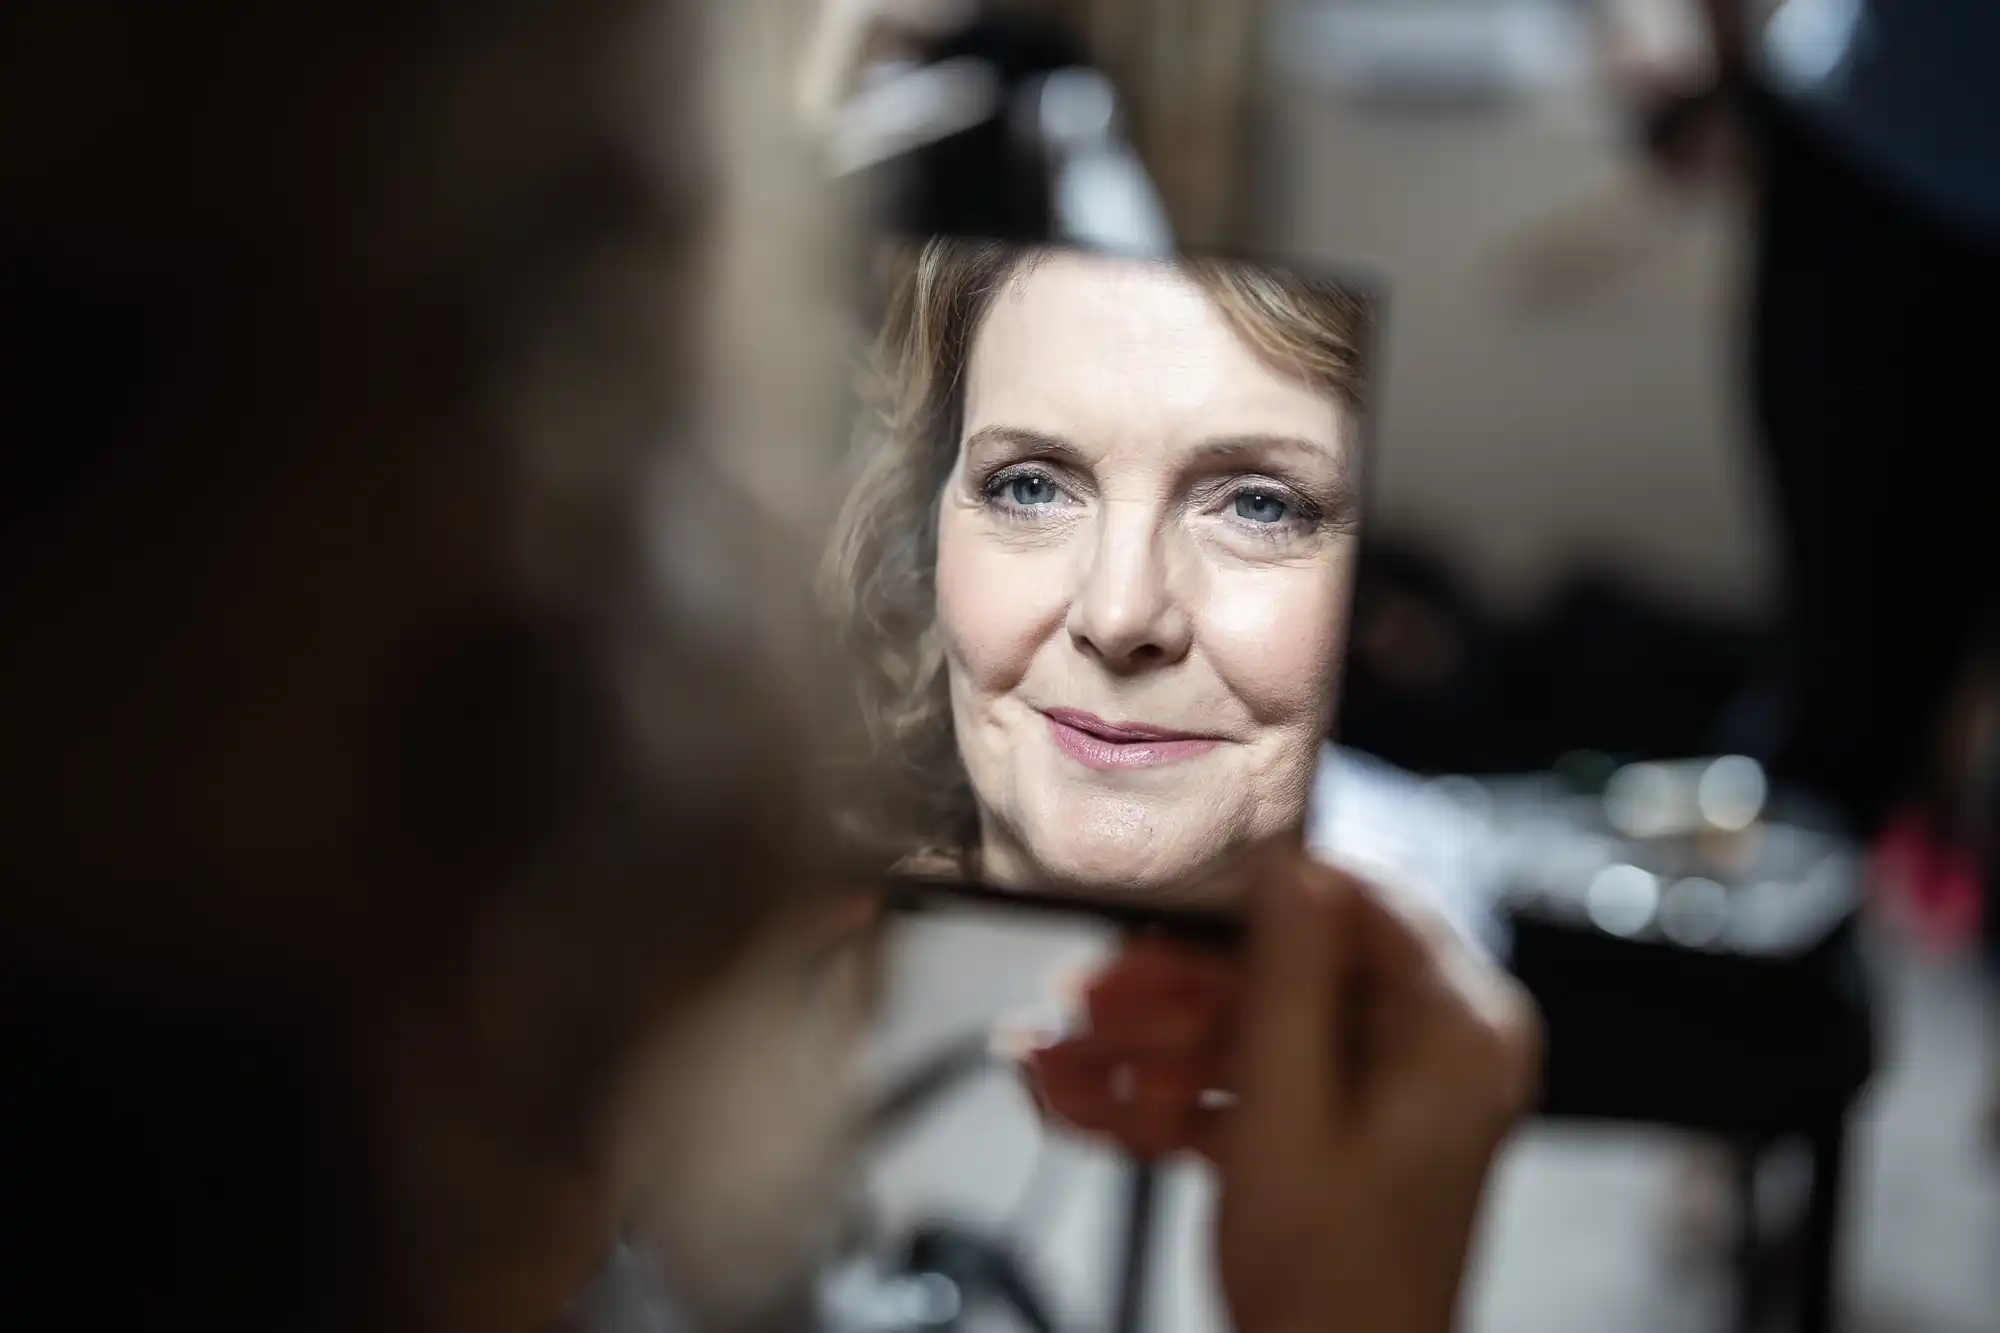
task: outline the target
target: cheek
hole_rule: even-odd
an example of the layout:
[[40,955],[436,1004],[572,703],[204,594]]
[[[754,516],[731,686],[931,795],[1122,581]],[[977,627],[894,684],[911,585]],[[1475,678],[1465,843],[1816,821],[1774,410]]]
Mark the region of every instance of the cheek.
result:
[[1019,683],[1026,674],[1036,651],[1062,621],[1064,582],[1060,562],[1047,552],[1010,549],[979,530],[967,517],[948,509],[941,518],[936,578],[938,623],[949,665],[962,684],[984,694],[1004,692]]
[[1217,581],[1205,609],[1201,632],[1210,663],[1259,723],[1275,726],[1299,725],[1321,730],[1331,713],[1344,643],[1347,561],[1345,554],[1323,566],[1276,568],[1241,572]]

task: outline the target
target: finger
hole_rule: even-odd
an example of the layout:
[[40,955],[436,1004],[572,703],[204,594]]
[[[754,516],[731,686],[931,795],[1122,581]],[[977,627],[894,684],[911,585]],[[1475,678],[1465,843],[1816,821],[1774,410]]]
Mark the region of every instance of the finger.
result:
[[1195,1107],[1151,1104],[1126,1114],[1117,1124],[1104,1126],[1070,1125],[1073,1131],[1113,1142],[1128,1155],[1147,1161],[1156,1161],[1185,1153],[1200,1153],[1202,1141],[1197,1132]]
[[1244,1100],[1242,1126],[1268,1145],[1306,1148],[1331,1121],[1341,1096],[1339,1057],[1344,1016],[1345,945],[1339,929],[1342,899],[1351,896],[1345,877],[1289,846],[1256,848],[1247,867],[1253,876],[1245,970],[1238,1010],[1239,1057],[1235,1083]]
[[1487,975],[1475,978],[1473,964],[1437,970],[1427,984],[1412,985],[1376,1006],[1377,1013],[1367,1037],[1375,1086],[1371,1110],[1383,1130],[1420,1133],[1440,1115],[1482,1123],[1490,1130],[1503,1130],[1540,1099],[1542,1064],[1542,1030],[1538,1011],[1525,991],[1492,964],[1479,964]]
[[1186,1117],[1183,1129],[1185,1142],[1179,1150],[1191,1153],[1213,1163],[1221,1163],[1238,1113],[1234,1102],[1227,1104],[1198,1104]]
[[1222,1040],[1231,1022],[1236,988],[1237,961],[1208,951],[1152,939],[1129,943],[1107,963],[1065,985],[1065,1000],[1081,1017],[1079,1027],[1136,1047],[1170,1050]]
[[1456,1097],[1467,1107],[1487,1104],[1507,1119],[1530,1105],[1538,1094],[1541,1059],[1540,1019],[1524,989],[1416,895],[1378,876],[1373,882],[1357,880],[1349,909],[1361,1003],[1361,1047],[1371,1083],[1373,1112],[1389,1123],[1417,1125]]
[[1077,995],[1084,1004],[1148,1003],[1162,998],[1218,1002],[1234,998],[1239,970],[1235,960],[1216,952],[1156,939],[1138,939],[1123,946],[1115,956],[1084,979]]
[[1212,999],[1119,997],[1092,1003],[1084,1015],[1083,1030],[1107,1045],[1124,1047],[1134,1051],[1183,1052],[1225,1045],[1232,1030],[1235,1005],[1233,998]]
[[1104,1049],[1086,1041],[1062,1043],[1032,1052],[1022,1062],[1023,1073],[1054,1110],[1064,1114],[1073,1106],[1081,1110],[1102,1103],[1125,1105],[1140,1103],[1198,1104],[1229,1087],[1225,1055],[1219,1051],[1186,1058],[1164,1058]]
[[1080,1037],[1086,1028],[1071,1014],[1042,1006],[1030,1009],[1018,1010],[997,1021],[989,1032],[988,1049],[994,1058],[1003,1062],[1017,1064],[1037,1050]]
[[1385,874],[1372,872],[1353,878],[1354,900],[1349,904],[1356,955],[1356,970],[1371,990],[1409,990],[1412,998],[1437,1012],[1467,1006],[1484,1021],[1500,1022],[1516,1017],[1519,1005],[1518,987],[1493,961],[1475,947],[1422,895]]
[[1344,878],[1351,900],[1343,906],[1351,921],[1353,966],[1372,981],[1388,981],[1422,975],[1445,950],[1461,942],[1456,931],[1419,891],[1391,868],[1374,862],[1347,857],[1334,860],[1333,867]]
[[1188,1100],[1208,1090],[1230,1087],[1230,1054],[1226,1046],[1199,1048],[1186,1052],[1162,1053],[1132,1049],[1104,1042],[1092,1035],[1041,1045],[1023,1057],[1035,1067],[1083,1077],[1095,1074],[1110,1086],[1119,1086],[1110,1076],[1122,1068],[1128,1093],[1123,1095]]
[[1176,1076],[1151,1082],[1144,1071],[1128,1065],[1067,1066],[1039,1060],[1030,1080],[1044,1115],[1055,1123],[1079,1133],[1110,1140],[1129,1152],[1152,1159],[1184,1151],[1213,1152],[1212,1132],[1216,1111],[1200,1096],[1186,1096],[1187,1086]]

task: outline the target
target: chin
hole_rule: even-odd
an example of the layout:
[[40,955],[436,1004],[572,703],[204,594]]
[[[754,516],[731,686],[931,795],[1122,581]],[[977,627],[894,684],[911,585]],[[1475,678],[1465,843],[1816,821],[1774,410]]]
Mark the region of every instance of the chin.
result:
[[1167,820],[1148,820],[1137,825],[1091,832],[1089,817],[1079,814],[1049,821],[1050,837],[1029,842],[1033,857],[1048,879],[1080,889],[1104,885],[1122,891],[1144,891],[1170,886],[1203,868],[1218,854],[1236,841],[1226,829],[1172,828]]
[[1187,892],[1186,881],[1234,849],[1302,822],[1307,806],[1305,784],[1258,782],[1247,774],[1240,783],[1203,782],[1150,798],[1133,792],[1065,791],[1050,784],[1060,795],[1028,811],[1033,816],[1018,826],[1033,876],[1082,892],[1098,887],[1124,893]]

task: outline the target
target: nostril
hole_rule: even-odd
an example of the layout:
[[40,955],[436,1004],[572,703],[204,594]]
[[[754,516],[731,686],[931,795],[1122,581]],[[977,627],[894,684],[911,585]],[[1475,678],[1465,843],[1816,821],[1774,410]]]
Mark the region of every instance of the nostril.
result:
[[1168,657],[1167,649],[1156,643],[1146,641],[1124,646],[1115,642],[1107,644],[1079,634],[1077,641],[1079,648],[1108,667],[1123,670],[1147,669],[1164,663]]

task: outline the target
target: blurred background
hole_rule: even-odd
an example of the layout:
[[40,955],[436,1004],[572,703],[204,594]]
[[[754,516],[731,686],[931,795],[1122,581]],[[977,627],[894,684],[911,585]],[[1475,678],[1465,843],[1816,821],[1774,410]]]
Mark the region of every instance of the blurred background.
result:
[[[1633,91],[1713,65],[1695,0],[1135,0],[1005,5],[883,0],[833,6],[804,102],[829,130],[837,171],[878,179],[896,226],[1157,242],[1167,230],[1184,243],[1379,271],[1390,291],[1364,562],[1336,768],[1410,812],[1411,843],[1483,847],[1484,879],[1440,886],[1512,961],[1551,1012],[1553,1109],[1513,1147],[1499,1175],[1467,1320],[1473,1330],[1700,1329],[1773,1325],[1966,1332],[2000,1329],[2000,1171],[1984,1134],[2000,1023],[1977,966],[1978,888],[1965,859],[1907,821],[1858,844],[1808,794],[1771,788],[1757,763],[1781,727],[1778,556],[1748,423],[1742,328],[1751,196],[1727,170],[1670,182],[1644,157]],[[1121,1272],[1143,1288],[1143,1323],[1164,1333],[1202,1333],[1220,1326],[1198,1239],[1210,1196],[1198,1169],[1168,1173],[1148,1266],[1129,1268],[1126,1167],[1084,1145],[1043,1138],[1017,1086],[996,1071],[953,1081],[886,1144],[870,1186],[881,1253],[935,1223],[1019,1261],[994,1289],[1026,1286],[1058,1329],[1117,1326]],[[1103,945],[1071,929],[983,923],[934,926],[905,942],[882,1060],[896,1069],[1047,995],[1047,982]],[[976,1310],[933,1312],[935,1321],[1036,1321],[1004,1295]],[[966,73],[976,56],[987,71],[913,91],[910,71]]]

